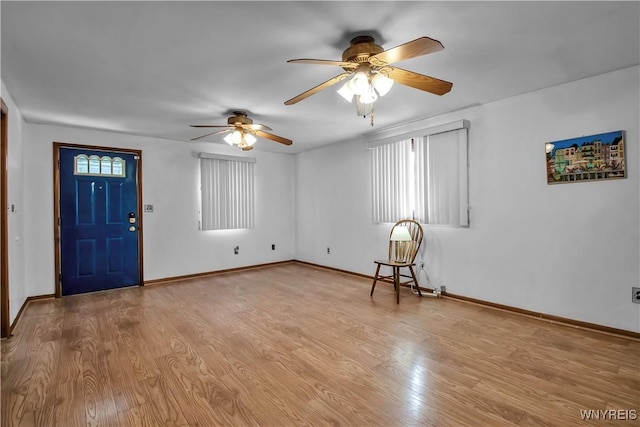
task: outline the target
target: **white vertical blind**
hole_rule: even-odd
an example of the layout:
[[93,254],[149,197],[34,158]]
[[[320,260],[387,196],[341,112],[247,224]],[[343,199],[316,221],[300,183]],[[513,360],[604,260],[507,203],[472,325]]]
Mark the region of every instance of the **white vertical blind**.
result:
[[426,137],[414,138],[414,158],[415,180],[415,190],[414,194],[415,200],[414,219],[421,223],[428,223],[427,205],[428,193],[428,189],[427,174],[428,176],[426,157],[426,145],[424,141],[428,138]]
[[412,218],[413,214],[413,177],[411,173],[413,166],[411,147],[411,140],[406,140],[395,143],[372,147],[372,187],[373,223],[395,222],[401,219]]
[[419,187],[416,196],[416,215],[421,222],[430,224],[456,226],[468,226],[468,189],[467,166],[467,128],[430,135],[420,140],[416,147],[416,158],[418,175],[417,186]]
[[202,230],[211,230],[253,228],[254,224],[254,162],[245,160],[233,160],[220,156],[216,158],[210,158],[200,155],[201,170]]

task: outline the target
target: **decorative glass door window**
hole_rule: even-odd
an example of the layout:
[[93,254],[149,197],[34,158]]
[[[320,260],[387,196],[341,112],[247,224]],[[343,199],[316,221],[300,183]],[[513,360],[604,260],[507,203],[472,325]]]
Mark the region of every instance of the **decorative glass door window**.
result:
[[74,162],[75,164],[74,175],[91,175],[117,177],[125,178],[125,161],[119,157],[102,156],[102,157],[95,155],[88,156],[84,154],[75,155]]

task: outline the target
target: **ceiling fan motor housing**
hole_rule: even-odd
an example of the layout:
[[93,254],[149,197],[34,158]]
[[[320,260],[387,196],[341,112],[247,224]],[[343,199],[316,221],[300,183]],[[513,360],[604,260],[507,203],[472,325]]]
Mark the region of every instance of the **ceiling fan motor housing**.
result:
[[246,112],[234,111],[234,115],[233,117],[229,117],[227,121],[229,125],[244,125],[251,124],[253,123],[252,119],[248,118]]
[[373,38],[369,36],[360,36],[353,38],[350,43],[352,45],[344,51],[342,55],[342,61],[345,62],[358,62],[356,63],[368,62],[368,58],[384,51],[382,47],[376,44]]

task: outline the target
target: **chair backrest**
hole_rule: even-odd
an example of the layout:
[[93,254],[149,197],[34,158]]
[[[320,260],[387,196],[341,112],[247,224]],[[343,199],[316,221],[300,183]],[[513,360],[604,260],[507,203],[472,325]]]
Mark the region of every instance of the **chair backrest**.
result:
[[[421,226],[417,221],[407,219],[405,220],[401,220],[394,224],[390,232],[389,249],[389,260],[406,263],[413,263],[420,247],[423,237],[423,230]],[[411,241],[392,241],[391,239],[394,229],[399,226],[403,226],[407,228],[411,237]]]

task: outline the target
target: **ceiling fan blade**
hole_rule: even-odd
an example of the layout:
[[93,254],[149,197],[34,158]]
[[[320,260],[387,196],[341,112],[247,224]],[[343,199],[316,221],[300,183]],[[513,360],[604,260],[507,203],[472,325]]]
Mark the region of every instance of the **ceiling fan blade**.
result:
[[190,127],[203,128],[207,127],[208,128],[224,128],[231,127],[228,125],[190,125]]
[[307,64],[326,65],[330,65],[337,66],[345,68],[357,68],[358,63],[352,62],[336,61],[332,60],[308,59],[295,59],[286,61],[289,63],[303,63]]
[[[437,40],[426,37],[422,37],[417,39],[379,53],[370,57],[369,60],[372,65],[381,66],[427,54],[439,51],[444,49],[443,45]],[[383,64],[375,63],[377,62],[381,62]]]
[[291,145],[292,141],[288,139],[269,133],[262,131],[258,130],[254,133],[258,136],[278,142],[287,145]]
[[272,130],[272,129],[265,125],[261,124],[249,124],[245,125],[242,125],[244,128],[252,130]]
[[305,92],[304,92],[289,100],[285,101],[284,105],[291,105],[296,103],[334,84],[335,84],[350,75],[349,73],[343,73],[336,76],[324,82]]
[[449,92],[453,85],[452,83],[432,77],[420,74],[399,68],[393,67],[387,76],[393,79],[397,83],[401,84],[438,95],[443,95]]
[[217,131],[191,139],[191,141],[193,141],[209,136],[223,133],[232,131],[234,129],[222,129],[224,130]]

